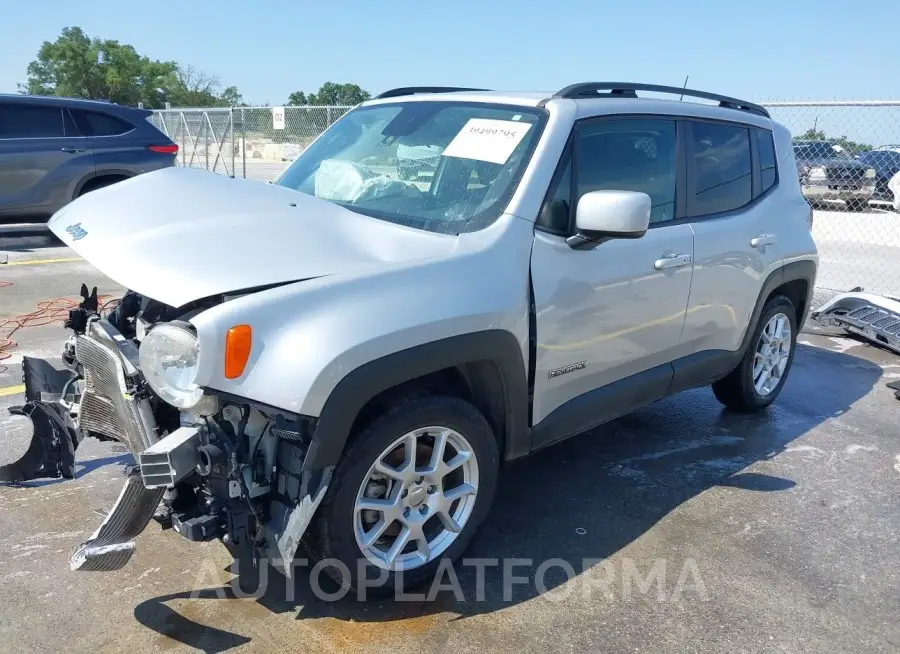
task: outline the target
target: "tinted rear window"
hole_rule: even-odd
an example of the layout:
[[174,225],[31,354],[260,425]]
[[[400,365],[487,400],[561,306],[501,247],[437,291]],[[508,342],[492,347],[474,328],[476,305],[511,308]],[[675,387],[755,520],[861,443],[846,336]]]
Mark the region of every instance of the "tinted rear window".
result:
[[133,125],[123,120],[111,115],[100,112],[72,109],[71,113],[78,127],[84,136],[110,136],[122,134],[134,129]]
[[688,189],[688,215],[699,216],[730,211],[748,204],[752,198],[752,185],[750,133],[748,128],[733,125],[695,122],[691,125],[689,146],[692,154],[693,187]]
[[51,138],[64,136],[64,126],[61,108],[13,104],[0,105],[0,138]]
[[766,130],[756,130],[759,158],[761,185],[761,193],[765,193],[769,189],[775,184],[777,178],[776,157],[772,133]]

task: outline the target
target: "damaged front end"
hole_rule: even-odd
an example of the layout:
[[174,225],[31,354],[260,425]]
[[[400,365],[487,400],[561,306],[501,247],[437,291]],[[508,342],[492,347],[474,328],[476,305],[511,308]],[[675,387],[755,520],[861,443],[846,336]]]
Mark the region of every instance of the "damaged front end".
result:
[[91,296],[82,288],[83,302],[66,323],[73,332],[62,353],[66,371],[59,371],[43,360],[25,359],[26,404],[15,411],[31,417],[36,433],[24,458],[0,469],[3,481],[22,481],[39,477],[74,477],[74,452],[83,436],[119,441],[129,448],[137,465],[129,467],[121,494],[99,528],[71,554],[72,570],[111,571],[124,567],[134,552],[134,540],[153,519],[192,541],[221,540],[237,559],[255,562],[264,559],[280,565],[288,575],[299,543],[328,486],[332,469],[307,469],[307,455],[315,425],[313,419],[205,389],[198,390],[198,400],[180,409],[160,397],[141,368],[140,343],[159,325],[188,325],[190,315],[226,298],[213,299],[178,310],[129,292],[114,310],[104,316],[96,305],[96,290]]

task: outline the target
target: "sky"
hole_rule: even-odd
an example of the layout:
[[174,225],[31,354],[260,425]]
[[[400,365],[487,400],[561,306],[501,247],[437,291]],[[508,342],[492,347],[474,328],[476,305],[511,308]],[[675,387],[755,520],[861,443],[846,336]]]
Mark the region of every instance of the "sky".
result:
[[863,3],[832,0],[759,0],[730,7],[728,0],[606,0],[481,0],[424,1],[300,0],[156,0],[139,2],[116,0],[42,0],[38,3],[0,0],[3,34],[0,44],[0,92],[14,92],[43,41],[56,39],[63,27],[79,25],[92,37],[116,39],[152,58],[177,61],[218,77],[223,86],[236,85],[248,103],[280,105],[293,90],[315,91],[325,81],[356,83],[375,94],[390,87],[414,85],[447,85],[553,91],[576,81],[639,81],[680,86],[689,74],[691,87],[753,100],[900,99],[900,78],[897,74],[896,48],[890,48],[888,35],[900,24],[900,0],[873,0]]

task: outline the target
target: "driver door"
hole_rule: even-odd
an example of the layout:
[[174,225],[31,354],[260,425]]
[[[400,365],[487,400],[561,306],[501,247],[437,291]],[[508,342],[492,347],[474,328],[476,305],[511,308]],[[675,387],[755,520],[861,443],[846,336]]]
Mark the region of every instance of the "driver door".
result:
[[[535,447],[563,438],[625,413],[666,393],[672,378],[671,361],[676,358],[689,297],[693,265],[693,233],[689,224],[674,224],[678,129],[676,120],[618,117],[581,122],[555,179],[536,228],[531,269],[536,318],[536,350],[533,409],[533,425],[546,420],[554,429],[537,429]],[[644,237],[636,239],[612,239],[586,250],[571,249],[564,238],[574,231],[574,205],[583,193],[602,189],[641,191],[651,196],[651,225]]]

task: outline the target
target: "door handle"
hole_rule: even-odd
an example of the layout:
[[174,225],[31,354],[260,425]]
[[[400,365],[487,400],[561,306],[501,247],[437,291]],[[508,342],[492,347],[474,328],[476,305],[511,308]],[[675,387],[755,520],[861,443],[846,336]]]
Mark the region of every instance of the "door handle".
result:
[[71,147],[64,147],[60,149],[62,152],[71,153],[78,153],[86,151],[83,149]]
[[775,244],[777,241],[777,237],[773,234],[763,234],[751,239],[750,242],[751,247],[755,248],[759,248]]
[[680,254],[676,255],[667,255],[659,259],[654,262],[654,268],[657,270],[661,270],[679,268],[692,264],[692,256],[688,254]]

